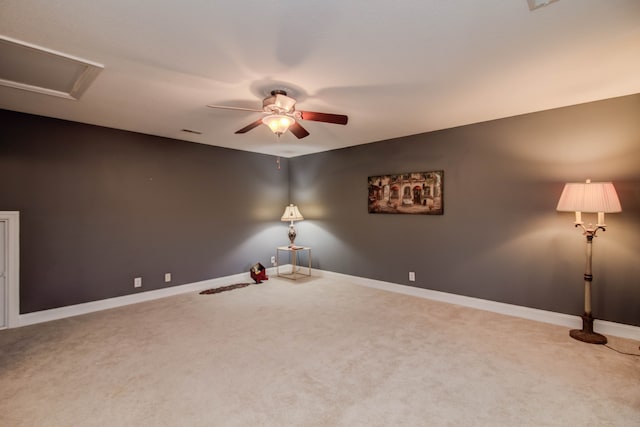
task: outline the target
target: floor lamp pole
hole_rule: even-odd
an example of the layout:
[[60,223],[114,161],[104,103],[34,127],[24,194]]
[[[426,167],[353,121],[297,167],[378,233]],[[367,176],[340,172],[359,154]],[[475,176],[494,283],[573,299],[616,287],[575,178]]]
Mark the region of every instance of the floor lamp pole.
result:
[[586,228],[581,224],[576,224],[576,226],[582,226],[586,239],[586,267],[584,277],[584,313],[582,316],[582,330],[575,329],[570,331],[570,336],[574,339],[593,344],[607,344],[607,337],[593,331],[593,327],[594,319],[592,315],[591,298],[591,284],[593,279],[592,272],[592,251],[593,239],[599,229],[605,230],[604,226],[596,226],[596,228]]

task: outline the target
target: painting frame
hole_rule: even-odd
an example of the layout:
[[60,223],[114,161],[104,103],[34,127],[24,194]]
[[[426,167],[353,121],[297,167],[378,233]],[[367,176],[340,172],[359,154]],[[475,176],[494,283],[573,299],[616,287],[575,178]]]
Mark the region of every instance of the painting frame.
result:
[[422,215],[444,215],[444,170],[434,170],[423,172],[409,172],[368,176],[368,213],[373,214],[399,214]]

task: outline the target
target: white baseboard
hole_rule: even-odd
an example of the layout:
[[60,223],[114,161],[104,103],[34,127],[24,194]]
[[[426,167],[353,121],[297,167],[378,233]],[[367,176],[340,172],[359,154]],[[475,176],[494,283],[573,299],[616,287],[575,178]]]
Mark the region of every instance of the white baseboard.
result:
[[[571,329],[582,329],[582,317],[492,301],[404,285],[321,270],[314,270],[314,275],[331,278],[338,278],[355,284],[393,292],[463,306],[512,316],[561,326]],[[640,327],[595,319],[594,326],[597,332],[607,335],[636,340],[640,341]]]
[[[576,316],[486,300],[404,285],[321,270],[313,269],[313,276],[341,279],[355,284],[397,293],[478,309],[575,329],[582,328],[581,318]],[[177,286],[69,306],[19,315],[17,326],[23,326],[55,320],[152,300],[191,292],[195,292],[224,286],[234,283],[251,281],[248,272],[228,276]],[[640,341],[640,327],[606,321],[596,320],[594,328],[602,334]],[[267,269],[267,275],[276,277],[276,267],[271,267]]]
[[[96,301],[46,310],[18,315],[18,326],[25,326],[89,313],[153,300],[191,292],[198,292],[203,290],[226,286],[230,284],[242,282],[253,282],[248,273],[242,273],[183,285],[175,286]],[[275,275],[275,269],[268,268],[266,273]]]

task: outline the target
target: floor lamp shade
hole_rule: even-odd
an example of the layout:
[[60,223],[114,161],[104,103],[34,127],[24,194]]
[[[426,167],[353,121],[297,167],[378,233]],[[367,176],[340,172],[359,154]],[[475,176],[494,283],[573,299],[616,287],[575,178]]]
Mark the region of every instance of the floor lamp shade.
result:
[[576,223],[581,223],[581,213],[598,213],[598,225],[604,224],[604,213],[610,213],[621,212],[621,206],[615,189],[613,183],[609,182],[592,182],[589,180],[583,183],[569,183],[565,184],[556,209],[562,212],[576,212]]

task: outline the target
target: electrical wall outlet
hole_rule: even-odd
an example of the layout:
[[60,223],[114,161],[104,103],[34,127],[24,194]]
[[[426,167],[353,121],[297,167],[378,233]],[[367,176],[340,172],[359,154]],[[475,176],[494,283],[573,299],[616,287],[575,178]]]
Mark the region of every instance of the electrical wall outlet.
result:
[[275,256],[271,256],[271,264],[275,266],[276,264],[276,258]]
[[165,283],[171,282],[172,278],[171,277],[171,273],[165,273],[164,278]]
[[134,288],[137,288],[142,287],[142,277],[138,277],[134,278]]
[[415,281],[415,272],[409,272],[409,281]]

